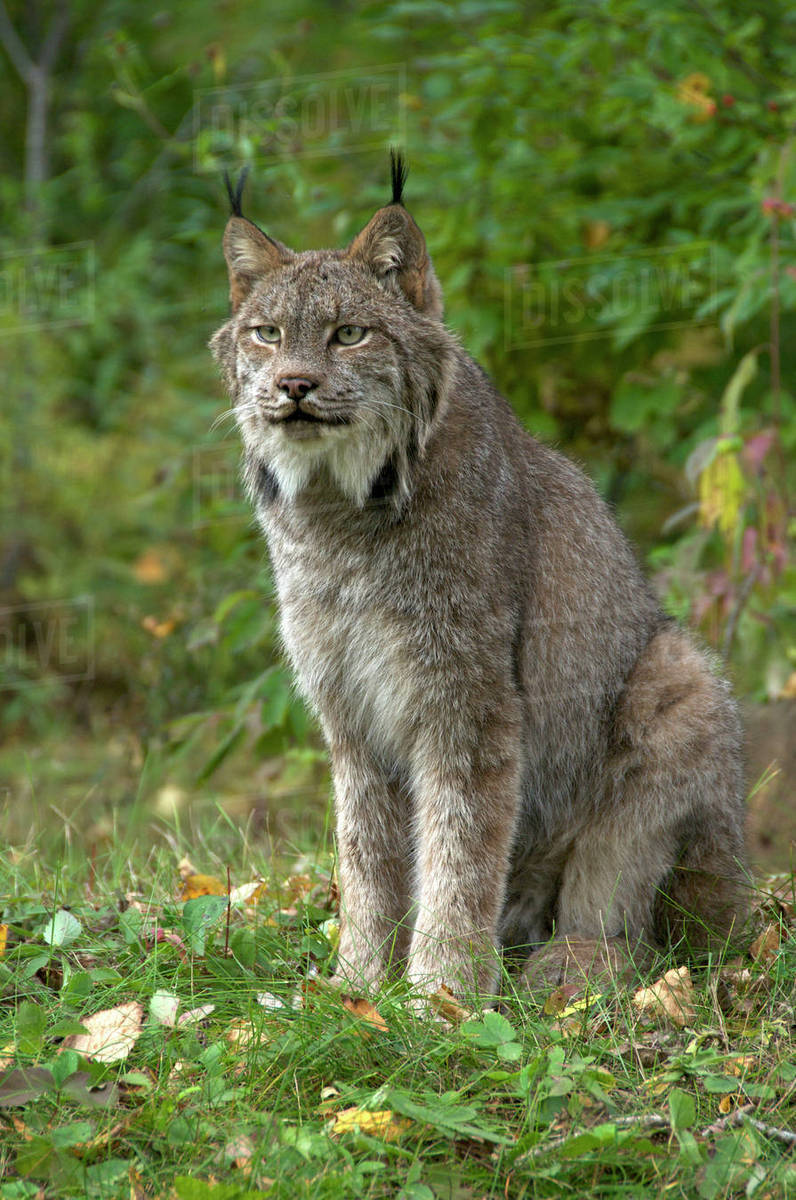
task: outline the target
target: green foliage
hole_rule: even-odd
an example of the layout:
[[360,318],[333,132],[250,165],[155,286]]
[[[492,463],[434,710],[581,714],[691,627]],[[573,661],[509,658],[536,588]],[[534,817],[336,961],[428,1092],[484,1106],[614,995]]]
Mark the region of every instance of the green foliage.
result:
[[[528,6],[472,0],[384,0],[329,6],[309,0],[263,13],[251,0],[221,14],[208,5],[166,12],[152,3],[99,6],[76,0],[53,76],[48,136],[49,172],[32,211],[22,203],[28,97],[22,80],[11,74],[3,114],[0,259],[8,287],[0,321],[7,384],[0,419],[0,467],[4,500],[0,577],[7,699],[0,716],[4,734],[24,742],[85,728],[100,740],[124,725],[151,790],[174,774],[206,787],[247,754],[275,763],[293,788],[316,778],[319,738],[279,664],[274,601],[262,549],[235,481],[237,447],[204,343],[225,312],[226,286],[219,242],[226,211],[220,169],[253,163],[247,208],[267,229],[294,245],[338,244],[354,234],[386,194],[386,145],[402,142],[412,169],[406,198],[425,232],[445,291],[449,321],[511,399],[528,428],[584,461],[646,555],[669,610],[693,622],[731,662],[740,688],[761,699],[781,694],[796,667],[793,633],[796,579],[786,557],[785,465],[796,440],[795,402],[785,386],[795,370],[796,297],[793,30],[789,5],[777,0],[753,15],[737,0],[697,6],[678,0]],[[72,246],[74,291],[62,296],[34,254]],[[9,15],[33,47],[42,41],[44,16],[14,2]],[[92,601],[84,626],[68,625],[69,604]],[[64,654],[51,649],[70,630]]]

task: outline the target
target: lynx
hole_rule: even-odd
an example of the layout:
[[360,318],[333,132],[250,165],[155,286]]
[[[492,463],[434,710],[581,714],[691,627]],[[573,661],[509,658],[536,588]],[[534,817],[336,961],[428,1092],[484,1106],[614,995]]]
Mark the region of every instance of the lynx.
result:
[[342,901],[338,980],[366,987],[402,971],[419,988],[494,989],[501,950],[523,957],[529,981],[540,963],[556,978],[584,954],[611,966],[628,950],[686,936],[693,947],[727,935],[743,916],[744,844],[739,722],[728,688],[702,651],[662,612],[611,512],[580,469],[532,437],[443,323],[442,294],[420,229],[403,205],[405,163],[392,157],[392,196],[346,249],[293,252],[243,216],[239,182],[223,241],[230,282],[231,315],[210,341],[233,402],[244,445],[246,484],[268,542],[276,582],[283,640],[301,692],[318,715],[331,756]]

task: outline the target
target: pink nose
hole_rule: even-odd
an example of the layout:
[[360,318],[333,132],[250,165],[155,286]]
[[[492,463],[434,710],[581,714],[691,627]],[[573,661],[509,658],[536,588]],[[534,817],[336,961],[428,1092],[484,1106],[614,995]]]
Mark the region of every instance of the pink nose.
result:
[[284,392],[292,399],[297,401],[302,399],[313,389],[317,386],[317,380],[305,377],[288,377],[282,376],[277,381],[278,388]]

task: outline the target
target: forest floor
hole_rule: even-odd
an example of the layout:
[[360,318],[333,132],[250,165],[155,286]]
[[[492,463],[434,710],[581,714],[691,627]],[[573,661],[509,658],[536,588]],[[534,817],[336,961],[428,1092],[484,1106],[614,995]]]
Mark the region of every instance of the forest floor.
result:
[[537,994],[518,994],[507,976],[498,1009],[443,994],[419,998],[401,981],[373,996],[342,994],[325,984],[335,955],[339,903],[327,850],[317,850],[327,806],[323,780],[306,781],[307,803],[292,825],[289,803],[265,814],[229,778],[200,800],[160,773],[110,741],[91,750],[95,782],[86,790],[79,746],[46,745],[26,756],[28,780],[48,779],[49,805],[34,784],[14,804],[17,833],[0,854],[0,891],[5,899],[0,936],[0,1197],[167,1197],[233,1200],[240,1196],[445,1198],[595,1196],[712,1198],[796,1196],[796,916],[792,873],[758,881],[747,948],[698,965],[676,951],[645,976],[585,993],[576,983]]

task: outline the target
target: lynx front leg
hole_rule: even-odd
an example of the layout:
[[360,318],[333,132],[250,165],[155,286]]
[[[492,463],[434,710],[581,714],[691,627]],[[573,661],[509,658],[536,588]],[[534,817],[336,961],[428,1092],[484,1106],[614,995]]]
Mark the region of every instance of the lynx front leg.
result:
[[355,985],[376,985],[384,978],[390,966],[406,958],[410,932],[404,921],[409,908],[409,876],[411,857],[409,838],[408,802],[397,782],[387,778],[364,748],[347,741],[332,743],[332,762],[335,793],[338,862],[341,891],[341,929],[338,965],[333,982]]
[[519,807],[519,758],[515,728],[496,728],[494,723],[483,732],[471,755],[462,750],[439,754],[439,747],[429,746],[421,758],[413,780],[418,844],[415,928],[411,942],[408,977],[429,993],[443,985],[454,988],[475,988],[484,995],[494,991],[497,974],[496,939],[498,922],[503,906],[513,835]]

